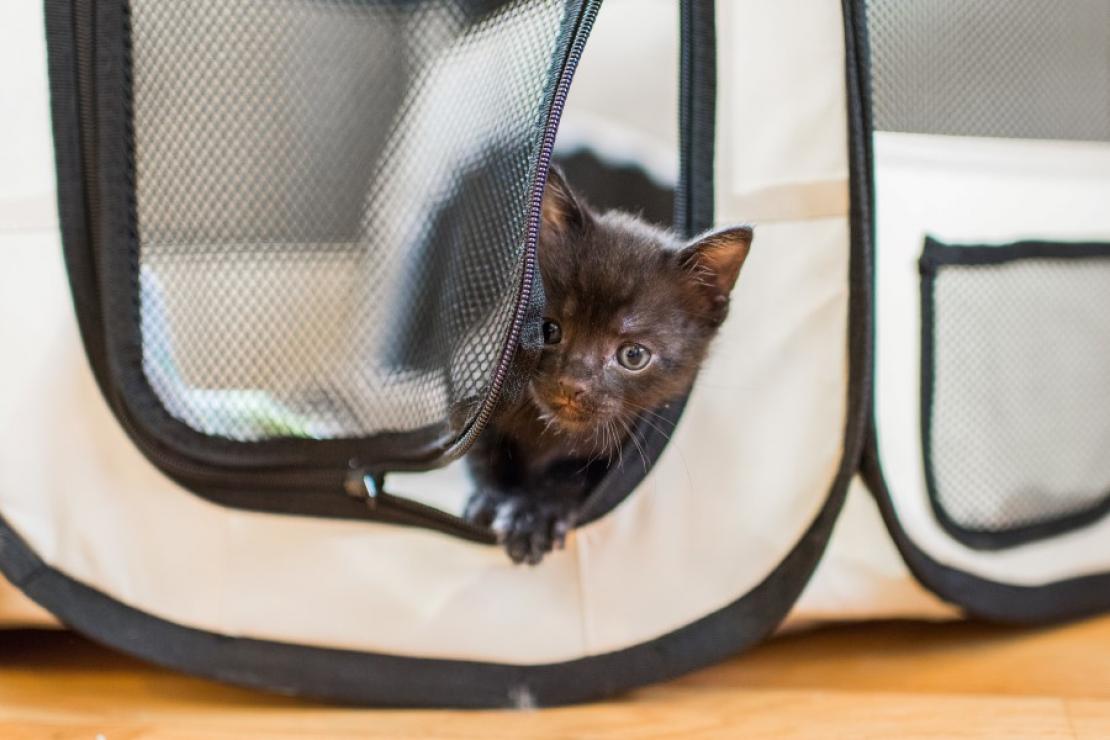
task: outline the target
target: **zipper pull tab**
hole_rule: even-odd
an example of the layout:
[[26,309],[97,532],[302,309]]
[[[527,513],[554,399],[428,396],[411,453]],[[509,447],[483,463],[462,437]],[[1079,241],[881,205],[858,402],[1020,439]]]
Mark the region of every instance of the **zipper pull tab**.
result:
[[346,493],[353,498],[364,500],[370,509],[376,509],[384,484],[384,474],[376,474],[364,469],[356,469],[349,472],[344,485]]

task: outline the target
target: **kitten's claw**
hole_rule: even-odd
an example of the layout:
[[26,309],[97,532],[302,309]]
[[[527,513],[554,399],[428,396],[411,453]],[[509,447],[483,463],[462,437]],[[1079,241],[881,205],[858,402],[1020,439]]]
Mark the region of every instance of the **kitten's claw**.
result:
[[575,525],[577,513],[576,502],[560,497],[538,497],[523,495],[508,495],[479,491],[472,495],[464,513],[466,520],[492,529],[514,563],[538,564],[548,552],[565,547],[566,536]]

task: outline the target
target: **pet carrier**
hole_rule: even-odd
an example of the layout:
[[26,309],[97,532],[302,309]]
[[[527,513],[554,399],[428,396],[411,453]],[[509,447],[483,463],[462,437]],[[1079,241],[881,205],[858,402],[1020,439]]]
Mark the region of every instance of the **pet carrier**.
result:
[[[72,628],[145,659],[233,683],[354,703],[526,707],[592,699],[703,666],[759,642],[788,616],[939,614],[954,608],[1005,621],[1042,623],[1110,607],[1110,144],[1110,2],[946,1],[495,0],[50,0],[0,9],[11,133],[0,146],[0,313],[0,568],[17,587]],[[636,210],[683,233],[754,221],[758,234],[730,314],[690,395],[640,425],[637,443],[590,494],[585,525],[537,568],[513,567],[488,532],[457,516],[470,485],[461,458],[500,402],[522,392],[539,349],[543,290],[535,268],[540,201],[553,160],[593,202]]]

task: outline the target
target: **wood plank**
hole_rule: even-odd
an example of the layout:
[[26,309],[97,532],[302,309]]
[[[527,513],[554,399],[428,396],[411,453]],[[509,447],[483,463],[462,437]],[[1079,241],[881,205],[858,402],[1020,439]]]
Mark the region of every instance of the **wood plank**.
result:
[[65,632],[0,631],[0,738],[194,738],[267,737],[472,738],[765,738],[821,737],[838,738],[1110,738],[1110,618],[1052,629],[1020,630],[973,624],[888,623],[847,626],[781,636],[742,657],[660,686],[648,687],[613,701],[547,710],[478,712],[350,709],[324,706],[211,683],[152,667],[105,650]]
[[675,684],[694,686],[726,684],[770,688],[814,688],[839,687],[851,690],[1060,696],[1110,699],[1110,617],[1045,628],[1017,628],[973,622],[941,623],[907,622],[868,623],[830,627],[810,632],[780,636],[746,656],[682,678]]

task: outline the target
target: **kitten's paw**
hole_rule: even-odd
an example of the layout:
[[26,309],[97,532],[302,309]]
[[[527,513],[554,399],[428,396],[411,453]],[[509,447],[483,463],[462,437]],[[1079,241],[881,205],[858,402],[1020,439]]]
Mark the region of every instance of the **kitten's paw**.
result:
[[541,497],[509,495],[480,491],[473,494],[467,505],[464,515],[468,521],[492,529],[514,563],[538,564],[546,554],[565,545],[566,536],[576,524],[578,507],[574,501],[560,497]]
[[472,493],[465,506],[463,513],[463,518],[470,523],[477,526],[490,528],[497,513],[499,506],[507,500],[508,495],[489,489],[478,489]]
[[555,549],[563,549],[567,535],[576,523],[577,508],[572,502],[561,499],[520,497],[508,500],[499,507],[491,526],[514,563],[538,564],[546,554]]

